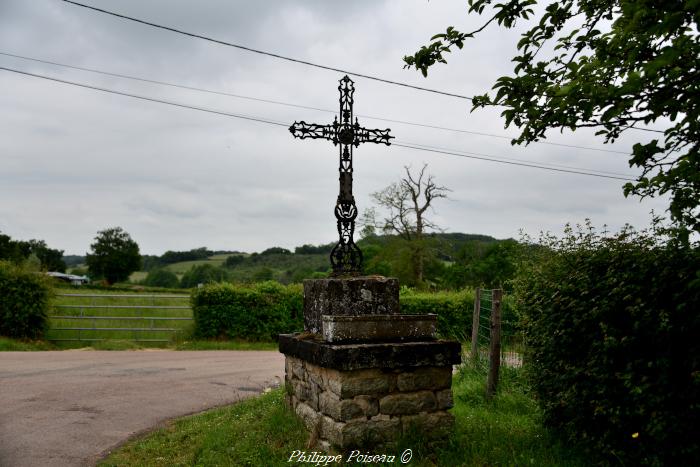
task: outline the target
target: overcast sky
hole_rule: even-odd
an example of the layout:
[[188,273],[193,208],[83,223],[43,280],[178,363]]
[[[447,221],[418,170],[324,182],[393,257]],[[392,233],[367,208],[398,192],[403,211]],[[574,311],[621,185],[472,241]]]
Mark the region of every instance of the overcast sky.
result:
[[[306,243],[327,243],[337,238],[333,209],[338,189],[338,151],[328,140],[295,140],[286,128],[133,99],[0,71],[0,231],[18,239],[39,238],[69,254],[84,254],[98,230],[120,225],[139,243],[142,253],[155,254],[198,247],[258,251],[275,245],[290,248]],[[465,95],[484,93],[498,77],[509,73],[518,32],[492,28],[450,58],[448,66],[435,66],[426,80],[416,71],[402,69],[403,58],[450,24],[467,31],[479,21],[466,15],[466,2],[412,0],[339,2],[335,1],[125,0],[84,2],[160,24],[312,62]],[[199,40],[109,16],[55,0],[0,0],[0,52],[254,97],[328,109],[337,109],[340,73],[318,69]],[[417,169],[427,162],[437,182],[452,189],[450,199],[436,202],[432,220],[448,231],[517,238],[520,228],[534,235],[543,230],[559,233],[567,222],[578,223],[589,217],[597,226],[649,225],[650,211],[664,212],[666,201],[623,198],[621,181],[533,169],[394,147],[366,144],[355,150],[354,192],[360,212],[371,205],[370,194],[399,179],[406,164]],[[517,134],[514,128],[505,129],[497,109],[469,113],[470,102],[355,77],[355,113],[510,136]],[[624,154],[533,144],[528,147],[511,146],[507,139],[421,128],[360,117],[360,123],[367,128],[390,128],[397,140],[532,162],[577,167],[634,175]],[[244,114],[290,124],[296,120],[330,124],[334,114],[147,84],[18,59],[0,55],[0,66],[221,111]],[[650,138],[648,133],[630,132],[613,145],[606,145],[590,131],[549,133],[548,142],[624,151]]]

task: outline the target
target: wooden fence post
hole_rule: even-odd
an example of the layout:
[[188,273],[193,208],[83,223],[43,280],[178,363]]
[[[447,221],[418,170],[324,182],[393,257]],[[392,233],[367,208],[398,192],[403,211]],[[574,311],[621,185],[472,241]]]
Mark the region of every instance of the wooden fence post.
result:
[[474,364],[476,364],[479,358],[478,351],[478,333],[480,314],[480,300],[481,288],[477,287],[475,291],[475,295],[473,317],[472,329],[471,342],[471,359]]
[[492,306],[491,321],[490,325],[491,329],[489,357],[489,370],[487,380],[487,385],[486,392],[488,397],[495,395],[498,382],[500,365],[500,355],[501,313],[502,289],[494,289],[492,292]]

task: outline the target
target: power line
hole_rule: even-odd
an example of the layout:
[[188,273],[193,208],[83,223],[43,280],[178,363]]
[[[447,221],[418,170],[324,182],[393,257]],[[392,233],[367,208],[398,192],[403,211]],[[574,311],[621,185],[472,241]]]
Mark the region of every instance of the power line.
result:
[[130,97],[147,101],[161,103],[173,106],[206,112],[232,117],[247,120],[287,127],[290,126],[286,123],[278,122],[271,120],[247,115],[237,114],[178,103],[119,91],[99,87],[56,78],[13,69],[0,66],[0,70],[2,70],[57,82],[81,87],[99,91],[109,93]]
[[[261,50],[193,33],[143,20],[70,0],[61,0],[63,2],[134,22],[192,37],[219,44],[236,48],[250,52],[268,56],[288,61],[302,64],[326,70],[339,72],[359,77],[422,91],[468,100],[472,101],[472,97],[454,93],[418,86],[365,74],[350,71],[293,58],[274,53]],[[630,126],[629,129],[651,132],[664,133],[664,131]]]
[[[285,102],[281,101],[230,93],[185,85],[128,75],[91,68],[82,67],[60,63],[53,61],[18,55],[0,51],[0,55],[57,66],[104,75],[177,88],[231,97],[272,104],[336,114],[334,110]],[[511,140],[511,136],[500,135],[470,130],[446,127],[423,123],[367,115],[357,114],[357,117],[426,128],[461,133]],[[603,152],[615,153],[629,155],[630,152],[599,148],[544,141],[534,141],[533,143]]]
[[413,89],[472,101],[472,97],[399,82],[365,74],[350,71],[294,58],[241,45],[185,31],[171,27],[165,26],[139,19],[70,0],[61,0],[67,3],[138,23],[200,39],[219,44],[232,47],[251,52],[318,68],[347,74],[368,79]]
[[[42,79],[118,95],[179,107],[247,120],[279,126],[288,127],[289,124],[264,118],[221,111],[183,104],[109,89],[61,79],[14,69],[0,66],[0,70],[4,70],[10,72]],[[587,172],[549,167],[542,165],[511,161],[500,159],[496,159],[491,156],[478,153],[468,152],[460,152],[448,151],[399,143],[391,143],[395,146],[447,155],[476,159],[505,164],[535,168],[545,170],[614,179],[629,181],[634,181],[631,179],[598,174]]]
[[392,146],[400,147],[436,153],[481,160],[506,164],[540,169],[545,170],[583,175],[627,181],[635,181],[632,179],[620,177],[566,169],[550,167],[535,164],[531,164],[520,162],[516,162],[507,160],[495,159],[489,156],[471,152],[454,152],[428,148],[399,143],[392,143]]
[[[578,171],[592,172],[609,175],[617,175],[629,178],[630,174],[603,170],[585,168],[551,163],[547,162],[546,165],[552,167],[556,167]],[[450,152],[455,152],[465,154],[473,154],[461,150],[436,146],[400,140],[396,140],[391,144],[400,143],[432,150],[436,150]],[[485,154],[480,154],[478,155],[506,161],[522,162],[521,159],[512,158],[501,156],[496,156]]]

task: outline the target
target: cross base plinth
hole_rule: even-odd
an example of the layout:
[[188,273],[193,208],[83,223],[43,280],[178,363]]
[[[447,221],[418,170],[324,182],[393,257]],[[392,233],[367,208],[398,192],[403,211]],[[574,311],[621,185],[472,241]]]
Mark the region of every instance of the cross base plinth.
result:
[[454,425],[454,417],[448,411],[453,405],[451,386],[453,364],[460,363],[460,345],[456,342],[441,341],[334,345],[299,335],[280,335],[280,351],[285,354],[285,374],[286,402],[304,422],[308,429],[318,434],[318,447],[328,451],[332,446],[342,450],[393,445],[403,434],[416,434],[429,441],[441,441],[450,435]]

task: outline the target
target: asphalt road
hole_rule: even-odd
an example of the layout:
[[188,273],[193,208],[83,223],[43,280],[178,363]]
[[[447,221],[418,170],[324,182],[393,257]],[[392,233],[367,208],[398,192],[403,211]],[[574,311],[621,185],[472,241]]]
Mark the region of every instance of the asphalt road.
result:
[[102,454],[120,444],[132,435],[151,429],[166,420],[236,401],[260,393],[264,388],[281,384],[284,372],[284,356],[274,351],[89,351],[70,350],[45,352],[0,352],[0,467],[92,466]]

